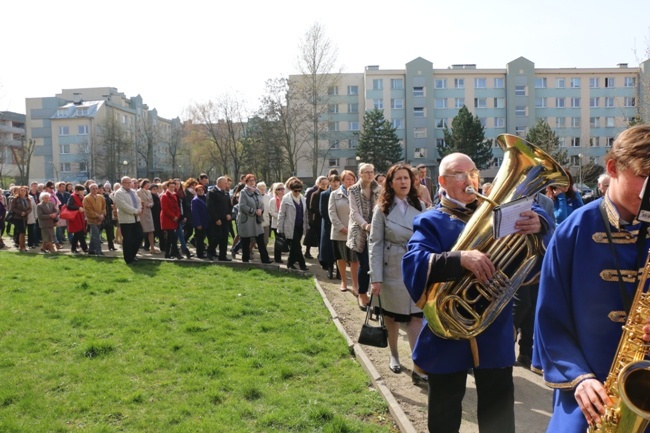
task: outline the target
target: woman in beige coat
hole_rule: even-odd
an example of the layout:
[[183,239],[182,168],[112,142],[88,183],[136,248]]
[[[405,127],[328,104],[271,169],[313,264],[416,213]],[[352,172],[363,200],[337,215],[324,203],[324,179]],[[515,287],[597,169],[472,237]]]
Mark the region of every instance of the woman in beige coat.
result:
[[341,186],[337,189],[331,192],[328,205],[328,213],[331,223],[330,237],[334,245],[334,254],[337,262],[337,266],[341,280],[340,290],[344,292],[348,290],[347,284],[346,265],[349,262],[352,284],[352,291],[355,296],[358,296],[358,273],[359,263],[355,253],[346,245],[348,230],[350,211],[348,190],[356,181],[356,176],[352,171],[346,170],[341,173]]
[[140,222],[145,240],[145,248],[148,248],[151,253],[157,254],[161,251],[155,248],[154,234],[155,228],[153,218],[154,217],[151,210],[154,204],[153,198],[150,190],[151,183],[147,178],[141,180],[137,194],[142,203],[143,211],[140,216]]

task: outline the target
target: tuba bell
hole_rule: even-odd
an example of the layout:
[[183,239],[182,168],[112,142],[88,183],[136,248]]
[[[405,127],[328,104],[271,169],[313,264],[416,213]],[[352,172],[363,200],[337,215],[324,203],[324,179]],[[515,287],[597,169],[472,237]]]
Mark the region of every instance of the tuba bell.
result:
[[566,172],[555,160],[538,147],[514,135],[502,134],[495,140],[504,152],[504,161],[496,176],[489,196],[484,199],[472,216],[451,251],[479,250],[489,255],[496,268],[496,274],[489,283],[479,282],[469,270],[457,281],[434,283],[427,288],[424,299],[417,304],[423,311],[431,330],[439,337],[454,339],[467,339],[471,342],[491,324],[513,297],[543,253],[543,246],[536,235],[523,235],[514,234],[498,239],[492,238],[493,210],[497,205],[507,203],[522,197],[534,195],[551,185],[568,186],[569,181]]

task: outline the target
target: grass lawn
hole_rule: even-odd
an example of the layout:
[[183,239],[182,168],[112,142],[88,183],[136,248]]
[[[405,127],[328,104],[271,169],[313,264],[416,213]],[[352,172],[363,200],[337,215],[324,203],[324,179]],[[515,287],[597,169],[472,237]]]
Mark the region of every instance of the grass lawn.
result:
[[386,404],[370,386],[370,380],[348,351],[345,340],[336,329],[311,279],[258,269],[242,270],[219,266],[143,261],[131,267],[118,260],[57,255],[41,255],[1,252],[0,257],[0,432],[324,432],[392,432]]

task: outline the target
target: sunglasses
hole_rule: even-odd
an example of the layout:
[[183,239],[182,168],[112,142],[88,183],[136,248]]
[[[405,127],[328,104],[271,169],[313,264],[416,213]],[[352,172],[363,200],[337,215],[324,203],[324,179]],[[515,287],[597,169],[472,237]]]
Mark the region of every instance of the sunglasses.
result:
[[284,188],[276,188],[276,191],[283,191],[286,189]]

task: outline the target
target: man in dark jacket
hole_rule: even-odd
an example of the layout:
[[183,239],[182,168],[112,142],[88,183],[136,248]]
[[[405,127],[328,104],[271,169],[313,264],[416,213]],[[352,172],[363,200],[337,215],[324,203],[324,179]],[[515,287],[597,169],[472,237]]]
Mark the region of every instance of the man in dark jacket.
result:
[[209,191],[207,195],[207,205],[210,221],[209,219],[208,235],[209,239],[207,253],[208,259],[214,259],[216,255],[216,248],[219,247],[218,261],[228,261],[232,260],[226,257],[228,244],[228,239],[231,216],[232,209],[227,189],[227,178],[223,176],[217,179],[216,187]]

